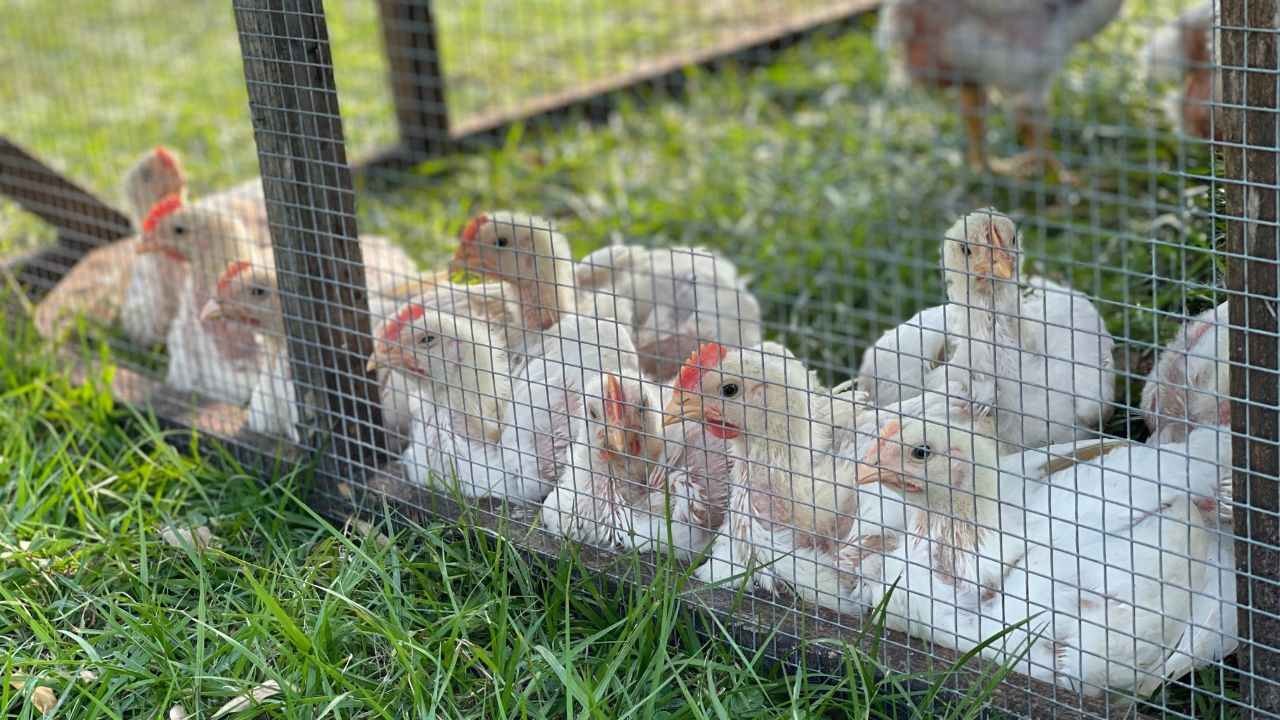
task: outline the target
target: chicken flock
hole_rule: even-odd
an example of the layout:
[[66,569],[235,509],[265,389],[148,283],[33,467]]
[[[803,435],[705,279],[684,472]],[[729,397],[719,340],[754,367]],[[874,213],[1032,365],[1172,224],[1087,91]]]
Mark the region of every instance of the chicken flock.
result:
[[[1234,565],[1229,506],[1231,477],[1225,305],[1189,321],[1159,357],[1140,399],[1152,436],[1144,446],[1099,435],[1115,403],[1114,342],[1092,300],[1077,290],[1025,272],[1023,238],[1010,218],[989,208],[959,218],[939,243],[947,303],[920,311],[867,347],[857,377],[830,389],[788,348],[763,338],[760,305],[733,263],[707,249],[613,245],[574,262],[567,239],[543,218],[512,211],[485,212],[466,223],[448,268],[406,279],[411,260],[387,239],[363,235],[374,343],[367,367],[380,384],[387,430],[400,440],[406,481],[468,499],[493,498],[535,506],[541,528],[574,541],[695,561],[697,577],[856,615],[885,602],[888,625],[967,652],[1004,630],[982,653],[1005,661],[1024,651],[1018,670],[1093,695],[1108,689],[1141,694],[1231,651],[1235,644]],[[318,430],[319,416],[295,390],[260,181],[192,202],[174,153],[159,147],[132,167],[124,183],[142,233],[92,252],[36,307],[34,325],[46,337],[61,338],[79,317],[118,326],[131,341],[167,349],[169,385],[247,407],[249,429],[300,443]]]

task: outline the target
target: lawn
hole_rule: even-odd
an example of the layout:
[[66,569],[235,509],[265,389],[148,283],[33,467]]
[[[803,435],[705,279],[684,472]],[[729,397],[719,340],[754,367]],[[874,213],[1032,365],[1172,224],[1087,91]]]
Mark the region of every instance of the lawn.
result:
[[[174,705],[207,713],[254,685],[275,680],[289,703],[278,712],[297,717],[507,716],[766,717],[844,712],[872,718],[900,693],[892,679],[864,694],[805,674],[782,677],[729,643],[691,639],[668,598],[644,594],[609,603],[574,581],[546,582],[507,548],[461,526],[435,525],[376,540],[383,529],[335,526],[305,508],[305,472],[282,473],[263,486],[226,461],[198,463],[163,442],[153,422],[113,403],[101,383],[74,389],[28,337],[3,341],[1,476],[0,650],[9,676],[37,676],[57,693],[64,716],[155,716]],[[1141,368],[1183,315],[1212,305],[1222,277],[1208,150],[1175,137],[1157,111],[1156,92],[1134,68],[1149,29],[1178,3],[1132,0],[1121,21],[1076,54],[1054,93],[1058,143],[1067,164],[1087,178],[1080,188],[975,175],[964,169],[962,134],[947,96],[895,87],[868,33],[832,35],[789,51],[767,68],[690,74],[687,96],[627,104],[606,126],[515,131],[494,151],[427,163],[400,188],[360,187],[360,229],[394,237],[426,268],[440,264],[464,220],[479,209],[515,205],[555,218],[580,253],[613,240],[707,245],[726,251],[751,275],[772,331],[830,380],[843,379],[878,332],[941,298],[936,239],[959,212],[991,204],[1022,218],[1031,269],[1093,293],[1120,345],[1121,368]],[[0,39],[0,125],[8,136],[115,202],[120,176],[139,153],[162,142],[183,154],[198,195],[253,175],[257,168],[233,21],[225,2],[137,0],[79,2],[70,14],[43,0],[7,0]],[[500,2],[437,2],[454,117],[502,109],[529,95],[626,68],[648,53],[693,47],[784,7],[778,0],[698,3],[698,9],[654,13],[652,0]],[[394,131],[374,2],[332,0],[326,5],[350,154],[386,144]],[[50,238],[39,223],[0,201],[0,251],[11,252]],[[164,528],[203,526],[220,536],[220,548],[199,551],[171,546],[159,537]],[[997,154],[1014,149],[1008,118],[997,113],[989,133]],[[31,708],[8,686],[0,707]],[[1123,408],[1109,430],[1130,429]],[[849,681],[868,668],[855,658]]]

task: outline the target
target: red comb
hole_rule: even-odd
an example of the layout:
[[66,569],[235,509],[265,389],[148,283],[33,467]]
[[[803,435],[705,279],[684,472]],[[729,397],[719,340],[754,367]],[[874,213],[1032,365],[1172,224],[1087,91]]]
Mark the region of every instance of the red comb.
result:
[[895,420],[887,424],[882,431],[881,436],[886,439],[892,437],[900,432],[901,428],[900,422]]
[[727,349],[722,345],[710,342],[702,344],[699,349],[693,352],[679,372],[677,383],[677,388],[686,391],[695,391],[699,389],[701,378],[707,369],[717,366],[727,354]]
[[154,151],[154,153],[158,159],[165,167],[171,171],[176,171],[176,163],[172,155],[162,146],[157,146]]
[[252,267],[251,263],[246,261],[230,262],[227,268],[219,279],[217,285],[218,291],[225,291],[229,288],[231,280]]
[[606,374],[606,380],[604,390],[604,396],[605,416],[608,421],[615,424],[621,423],[623,415],[622,405],[624,398],[623,391],[617,378],[611,374]]
[[175,195],[171,195],[155,203],[144,220],[142,225],[144,233],[149,233],[153,231],[160,220],[172,213],[181,207],[181,200],[179,196]]
[[482,214],[470,220],[463,229],[461,237],[464,242],[473,242],[479,230],[488,220],[486,215]]
[[416,319],[423,317],[425,310],[420,304],[414,303],[407,306],[398,313],[387,325],[383,334],[383,339],[388,341],[396,339],[402,331],[404,326]]

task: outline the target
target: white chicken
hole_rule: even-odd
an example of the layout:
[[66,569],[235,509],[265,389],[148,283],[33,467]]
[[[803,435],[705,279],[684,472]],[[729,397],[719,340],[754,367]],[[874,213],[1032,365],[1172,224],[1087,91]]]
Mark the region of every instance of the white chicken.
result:
[[[1007,627],[1014,629],[983,652],[1007,663],[1022,649],[1030,650],[1014,667],[1017,671],[1094,696],[1107,689],[1148,694],[1162,681],[1229,653],[1236,643],[1232,536],[1218,532],[1222,485],[1230,473],[1228,434],[1199,430],[1182,443],[1155,448],[1126,444],[1048,476],[1046,484],[998,472],[997,443],[984,428],[911,419],[887,423],[861,463],[858,483],[907,499],[904,525],[887,527],[875,546],[880,567],[857,587],[859,602],[874,607],[896,581],[897,586],[888,602],[888,624],[966,652]],[[874,538],[866,522],[855,532]]]
[[[401,305],[411,301],[428,310],[436,310],[446,314],[469,318],[487,325],[489,331],[498,335],[503,347],[523,346],[524,332],[519,320],[519,307],[511,298],[504,283],[484,283],[466,284],[449,282],[447,270],[434,274],[400,282],[387,289],[386,299]],[[378,374],[382,383],[382,400],[384,408],[384,423],[394,432],[407,437],[413,418],[417,413],[416,380],[397,370],[385,369]],[[508,355],[512,373],[519,373],[526,357]],[[391,313],[381,313],[386,322],[393,322],[394,306]],[[375,327],[374,337],[384,335],[384,329]]]
[[229,261],[251,255],[252,246],[244,227],[234,218],[202,208],[185,206],[175,195],[157,205],[144,223],[144,234],[137,250],[139,254],[164,253],[187,267],[175,314],[166,336],[166,348],[169,360],[166,383],[178,390],[199,392],[217,399],[237,404],[248,401],[256,382],[261,352],[250,329],[215,318],[203,323],[198,316],[212,295],[222,270]]
[[[509,350],[516,356],[533,356],[541,353],[542,333],[559,324],[562,314],[576,312],[575,282],[569,244],[546,219],[505,211],[477,215],[469,221],[462,232],[461,241],[449,266],[450,271],[473,272],[503,283],[509,288],[520,313],[517,324],[523,334]],[[612,314],[596,312],[593,317],[612,317]]]
[[939,389],[950,382],[961,382],[973,404],[994,410],[1005,451],[1085,437],[1111,416],[1115,390],[1113,340],[1094,305],[1082,294],[1036,277],[1027,281],[1025,291],[1020,284],[1022,256],[1018,233],[1011,219],[988,209],[964,216],[948,230],[941,246],[949,304],[923,311],[883,336],[863,357],[858,384],[881,406],[917,394],[923,388]]
[[[415,302],[403,307],[377,340],[370,367],[397,369],[417,381],[414,396],[429,400],[415,420],[405,464],[413,458],[422,473],[410,478],[418,482],[429,482],[427,474],[448,475],[437,460],[450,457],[453,450],[436,452],[434,448],[453,446],[458,441],[452,428],[456,407],[441,404],[448,397],[439,395],[450,383],[475,382],[465,374],[445,382],[424,375],[422,360],[412,348],[427,338],[443,337],[462,346],[457,352],[471,352],[487,373],[510,387],[509,400],[492,411],[510,417],[509,429],[498,438],[491,430],[485,433],[488,443],[501,446],[501,462],[493,467],[506,469],[501,477],[488,474],[473,480],[469,475],[492,463],[458,472],[459,487],[465,495],[475,497],[493,494],[521,500],[541,501],[564,472],[570,441],[582,428],[584,388],[604,372],[637,376],[635,352],[627,333],[620,332],[616,323],[567,313],[547,332],[541,355],[530,358],[518,375],[512,376],[505,354],[465,350],[466,342],[479,348],[501,346],[500,336],[493,336],[483,322],[427,310]],[[485,343],[464,337],[467,331]],[[494,415],[478,416],[493,421]]]
[[1231,427],[1231,412],[1229,346],[1229,307],[1226,301],[1186,323],[1159,356],[1142,389],[1140,405],[1155,444],[1181,440],[1197,427]]
[[542,526],[549,531],[599,546],[658,551],[670,548],[678,559],[691,559],[703,551],[719,529],[725,514],[732,463],[724,440],[705,432],[698,422],[685,422],[668,425],[664,436],[658,394],[651,385],[636,379],[605,374],[603,386],[593,381],[585,392],[586,421],[572,448],[571,461],[559,483],[545,501],[541,515]]
[[831,454],[832,426],[816,420],[830,405],[830,398],[806,367],[780,345],[767,341],[752,349],[732,349],[713,343],[705,344],[694,360],[681,367],[674,395],[665,410],[667,424],[687,420],[703,422],[708,432],[727,441],[733,468],[727,516],[705,563],[694,572],[699,579],[717,584],[739,575],[745,581],[774,594],[787,590],[810,603],[850,612],[860,609],[848,600],[855,577],[841,572],[842,558],[856,508],[855,463]]
[[586,256],[575,268],[576,282],[582,296],[593,291],[595,296],[625,300],[633,312],[630,321],[618,318],[632,327],[645,376],[668,383],[676,374],[684,360],[704,342],[713,340],[730,346],[749,347],[761,342],[761,320],[758,300],[748,291],[735,266],[725,258],[705,248],[648,248],[632,245],[618,245],[600,249]]
[[286,341],[283,312],[275,273],[269,261],[259,258],[257,262],[244,260],[231,263],[218,281],[215,291],[202,309],[199,317],[202,324],[217,321],[227,322],[253,331],[261,349],[261,364],[249,399],[247,427],[255,432],[284,438],[296,444],[303,440],[300,423],[302,419]]

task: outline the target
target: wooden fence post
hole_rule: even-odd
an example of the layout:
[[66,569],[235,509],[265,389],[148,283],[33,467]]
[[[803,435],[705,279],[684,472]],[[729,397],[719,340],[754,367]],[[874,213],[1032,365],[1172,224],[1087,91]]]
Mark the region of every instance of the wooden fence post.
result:
[[1278,390],[1280,351],[1277,297],[1280,286],[1277,222],[1280,217],[1280,194],[1277,190],[1277,61],[1277,0],[1222,0],[1220,25],[1223,98],[1220,114],[1225,138],[1219,146],[1226,160],[1228,283],[1230,294],[1230,342],[1235,518],[1240,634],[1241,708],[1244,716],[1271,717],[1280,711],[1280,544],[1280,395]]
[[409,157],[418,162],[433,155],[440,154],[449,147],[450,133],[445,84],[436,32],[436,24],[430,0],[378,0],[389,68],[389,75],[399,128],[401,148]]
[[338,471],[349,477],[386,459],[377,383],[364,368],[372,349],[365,277],[355,215],[355,197],[347,161],[322,0],[233,0],[271,229],[279,285],[283,301],[293,376],[303,404],[317,409],[322,432],[331,441],[326,458],[338,461]]

